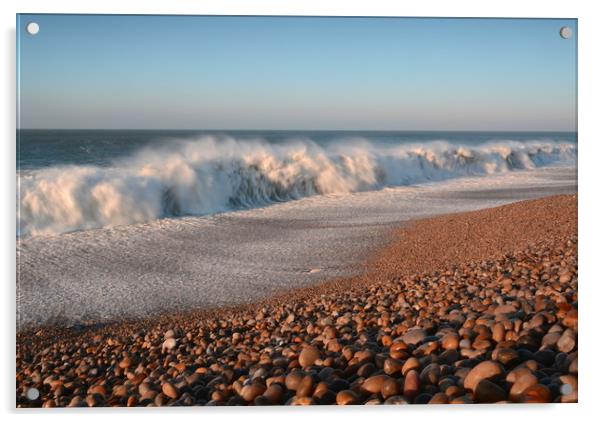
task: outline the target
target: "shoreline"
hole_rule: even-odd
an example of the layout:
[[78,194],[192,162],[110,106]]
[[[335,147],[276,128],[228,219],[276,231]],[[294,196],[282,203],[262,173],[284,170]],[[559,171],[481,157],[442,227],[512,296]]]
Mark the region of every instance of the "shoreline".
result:
[[[462,258],[432,261],[426,266],[415,266],[419,258],[435,258],[445,256],[440,249],[434,255],[430,252],[437,244],[441,245],[452,240],[453,234],[447,229],[441,232],[447,239],[417,239],[424,235],[426,226],[434,222],[441,228],[450,222],[462,222],[464,218],[482,214],[486,211],[500,218],[512,219],[513,215],[503,216],[494,210],[519,210],[517,204],[545,202],[557,197],[576,197],[576,195],[556,195],[547,197],[514,202],[509,204],[475,211],[449,213],[427,218],[422,218],[401,222],[398,226],[387,233],[388,240],[382,242],[382,246],[361,262],[356,264],[357,269],[363,268],[363,272],[347,277],[341,277],[325,280],[312,285],[288,289],[284,288],[279,292],[262,299],[250,303],[234,304],[205,309],[179,312],[166,312],[146,317],[135,317],[103,322],[65,326],[51,324],[29,327],[17,332],[17,337],[27,337],[41,331],[57,332],[63,335],[71,333],[78,335],[87,332],[122,326],[134,328],[168,324],[180,318],[186,319],[219,317],[225,314],[243,312],[251,312],[265,306],[283,304],[305,298],[310,298],[330,292],[334,293],[355,287],[365,287],[371,284],[382,282],[392,275],[387,263],[392,257],[404,259],[405,268],[395,267],[394,276],[407,276],[419,273],[436,271],[448,265],[453,265],[466,260]],[[522,227],[513,226],[513,241],[494,251],[486,251],[472,257],[473,260],[491,258],[511,250],[518,250],[532,243],[523,238],[518,247],[514,244],[515,236],[525,232]],[[401,252],[405,248],[414,245],[420,241],[424,246],[419,250],[408,252]],[[550,226],[551,233],[557,235],[566,227]],[[569,222],[569,231],[576,228],[576,223]],[[543,222],[545,212],[536,215]],[[540,241],[547,236],[541,236],[536,240]],[[557,212],[552,218],[560,218]],[[409,234],[407,240],[402,239]]]
[[536,169],[482,177],[471,177],[416,186],[381,190],[341,196],[319,196],[281,203],[269,207],[205,217],[161,220],[148,225],[127,226],[71,233],[65,236],[33,238],[17,244],[17,258],[19,263],[17,299],[19,328],[52,324],[69,325],[148,317],[175,310],[213,309],[227,305],[257,302],[295,287],[302,287],[357,274],[356,265],[385,245],[390,231],[410,220],[493,207],[521,200],[551,195],[576,193],[576,175],[573,167],[543,167]]
[[[222,321],[227,321],[228,330],[238,329],[241,335],[259,330],[258,326],[264,325],[268,315],[293,314],[292,321],[288,321],[291,317],[283,318],[289,324],[296,320],[296,308],[322,302],[336,303],[340,302],[359,303],[372,302],[374,292],[382,288],[389,288],[403,296],[399,283],[404,285],[421,284],[420,277],[453,278],[458,269],[475,262],[507,259],[509,255],[521,254],[532,249],[557,247],[562,244],[570,252],[572,244],[575,248],[577,226],[576,213],[577,195],[562,195],[518,202],[484,210],[450,214],[410,222],[391,233],[392,241],[369,259],[362,275],[331,280],[316,285],[284,292],[254,303],[194,312],[176,313],[128,321],[112,322],[96,326],[76,328],[41,327],[17,333],[17,369],[20,363],[27,368],[25,357],[35,360],[42,358],[39,353],[35,355],[32,351],[63,346],[70,341],[100,343],[116,338],[115,344],[104,347],[123,349],[139,347],[140,338],[150,336],[145,342],[152,348],[158,347],[163,354],[165,343],[174,338],[176,343],[187,337],[178,337],[178,333],[195,328],[201,331],[219,332]],[[384,353],[384,349],[398,343],[391,334],[382,334],[367,341],[361,341],[361,334],[371,330],[363,330],[364,325],[382,331],[383,325],[372,321],[368,324],[360,324],[360,336],[354,341],[347,339],[347,346],[360,346],[376,341],[377,349]],[[303,344],[308,349],[317,349],[315,343],[323,343],[323,351],[318,347],[318,356],[328,352],[341,355],[348,361],[353,360],[355,356],[345,356],[343,346],[337,353],[330,350],[327,342],[323,342],[323,333],[319,333],[310,341],[305,341],[302,336],[298,341],[289,342],[289,346]],[[84,400],[107,404],[130,405],[130,397],[138,396],[136,405],[141,405],[142,393],[131,395],[124,401],[120,399],[126,396],[94,398],[82,393],[77,394],[80,404],[90,403]],[[185,405],[193,390],[182,384],[176,397],[164,397],[159,399],[159,404],[166,404],[181,400]],[[316,365],[317,358],[309,366],[301,364],[302,354],[293,351],[289,369],[300,366],[306,369]],[[405,344],[404,354],[412,354],[425,345],[419,342],[415,344]],[[425,299],[417,298],[418,309],[427,305],[437,308],[439,303],[425,303]],[[367,393],[361,384],[350,394],[361,397]],[[231,394],[237,388],[232,383],[225,398],[244,397],[239,394]],[[196,367],[193,373],[201,373],[203,377],[214,370],[198,371],[204,367],[189,363]],[[469,390],[465,395],[466,401],[481,401],[472,396],[477,392]],[[474,357],[457,356],[457,360],[477,359],[484,356],[477,353]],[[383,371],[378,362],[373,361],[374,370],[369,375]],[[316,328],[313,320],[307,329],[309,337]],[[305,397],[297,394],[288,399],[303,402]],[[17,402],[21,405],[28,405],[27,401],[19,400],[21,393],[17,390]],[[316,369],[334,366],[319,361]],[[568,283],[576,282],[576,263],[574,271]],[[367,310],[351,309],[351,315],[360,314]],[[570,328],[576,337],[576,305],[574,306],[575,329]],[[208,400],[213,394],[199,400],[208,403],[214,399]],[[389,396],[399,396],[408,401],[407,393]],[[423,354],[422,359],[440,348],[440,343],[431,353]],[[122,376],[128,372],[126,366],[120,371]],[[58,397],[56,405],[66,405]],[[43,389],[50,384],[36,383]],[[254,402],[257,397],[263,397],[263,392],[249,401]],[[369,310],[373,306],[369,303],[363,307]],[[237,343],[230,339],[230,349]],[[154,399],[143,404],[158,403]],[[354,379],[367,378],[364,383],[371,378],[359,376]],[[26,375],[18,370],[17,377]],[[383,312],[393,305],[388,303]],[[405,382],[407,374],[400,375]],[[263,389],[269,387],[264,381]],[[441,338],[429,341],[440,342]],[[405,327],[406,331],[416,327]],[[171,337],[164,335],[172,331]],[[425,338],[437,336],[433,333]],[[392,377],[398,384],[400,379]],[[406,334],[400,331],[400,338]],[[329,326],[336,325],[331,320]],[[379,399],[385,399],[385,395],[381,395]],[[216,355],[214,359],[219,360],[220,356]],[[497,390],[498,397],[503,396]],[[428,332],[432,330],[420,328]],[[410,291],[404,294],[411,295]],[[574,347],[576,354],[576,341]]]

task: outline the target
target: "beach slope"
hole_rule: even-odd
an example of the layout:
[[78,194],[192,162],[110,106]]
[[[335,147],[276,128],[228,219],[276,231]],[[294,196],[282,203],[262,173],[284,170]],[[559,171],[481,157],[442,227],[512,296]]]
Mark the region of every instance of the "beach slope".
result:
[[412,222],[390,233],[390,244],[376,253],[360,276],[338,279],[238,308],[159,317],[78,329],[46,328],[17,334],[17,406],[111,406],[324,404],[484,403],[505,402],[577,402],[577,196],[561,195],[472,212],[451,214]]

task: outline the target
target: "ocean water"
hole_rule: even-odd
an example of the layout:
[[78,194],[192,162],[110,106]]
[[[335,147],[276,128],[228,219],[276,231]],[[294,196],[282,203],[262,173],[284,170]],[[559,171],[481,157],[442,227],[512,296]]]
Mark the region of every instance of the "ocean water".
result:
[[304,198],[351,194],[470,177],[487,177],[498,174],[534,169],[557,164],[576,164],[578,136],[574,133],[429,132],[219,131],[59,130],[19,130],[17,134],[18,208],[17,237],[56,235],[71,232],[148,223],[163,219],[213,215],[219,213],[257,208]]
[[475,210],[548,195],[577,193],[577,138],[571,133],[280,132],[20,131],[18,154],[17,329],[47,324],[71,325],[252,302],[286,290],[360,272],[365,260],[386,243],[391,230],[410,220],[452,212]]

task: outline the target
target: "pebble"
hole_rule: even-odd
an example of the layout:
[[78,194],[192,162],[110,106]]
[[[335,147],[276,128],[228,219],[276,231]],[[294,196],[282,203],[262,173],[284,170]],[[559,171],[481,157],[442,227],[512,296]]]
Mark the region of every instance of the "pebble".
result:
[[387,375],[391,375],[396,374],[401,372],[403,366],[402,362],[396,359],[388,358],[384,362],[383,366],[383,370]]
[[403,389],[399,381],[389,377],[382,384],[380,392],[383,398],[387,399],[387,398],[400,395],[403,393]]
[[320,354],[319,350],[315,347],[311,346],[306,346],[302,351],[299,356],[299,362],[301,367],[305,368],[310,366],[314,364],[316,360],[320,359]]
[[414,357],[410,357],[404,364],[402,368],[402,375],[406,376],[410,370],[420,370],[420,363],[418,359]]
[[284,396],[284,390],[280,384],[271,384],[266,390],[263,394],[272,404],[277,404],[281,403],[282,399]]
[[499,343],[505,340],[506,332],[504,325],[499,322],[494,325],[492,333],[492,338],[495,342]]
[[83,400],[81,396],[74,396],[71,400],[67,406],[68,407],[79,407],[83,406]]
[[425,385],[428,384],[436,385],[438,382],[441,374],[441,370],[439,364],[435,363],[431,363],[424,368],[421,372],[419,377],[421,384]]
[[431,398],[428,403],[429,404],[447,404],[449,403],[449,399],[447,395],[443,392],[439,392],[434,395]]
[[402,396],[397,395],[399,396],[392,396],[385,400],[384,404],[387,405],[392,405],[409,404],[408,400]]
[[562,334],[559,338],[556,344],[559,351],[566,353],[571,352],[575,348],[576,344],[576,336],[573,330],[568,327]]
[[296,396],[299,397],[307,397],[311,396],[314,390],[314,383],[313,379],[311,375],[307,375],[302,378],[302,379],[297,387],[296,392]]
[[415,345],[420,343],[426,338],[427,334],[425,330],[420,328],[415,328],[408,330],[408,331],[402,338],[404,343],[408,344],[409,345]]
[[168,338],[163,342],[162,347],[162,351],[168,351],[174,348],[177,344],[177,340],[174,338]]
[[403,391],[404,396],[411,399],[418,395],[420,388],[420,378],[418,372],[415,370],[410,370],[405,377]]
[[348,405],[359,404],[359,397],[354,391],[350,390],[344,390],[337,393],[336,398],[336,403],[339,405]]
[[256,383],[251,383],[251,384],[244,386],[241,391],[240,395],[245,401],[249,402],[253,402],[257,397],[261,395],[266,391],[266,387],[260,384]]
[[102,385],[95,385],[88,389],[88,394],[93,394],[91,395],[97,394],[103,397],[104,399],[107,395],[107,392],[105,387]]
[[536,384],[529,387],[521,394],[520,401],[522,403],[547,403],[551,402],[551,393],[548,387],[540,384]]
[[440,364],[444,364],[451,365],[454,363],[459,360],[460,356],[459,352],[455,349],[450,349],[445,351],[438,356],[437,360]]
[[363,390],[369,393],[374,394],[381,392],[384,382],[391,378],[386,375],[376,375],[370,377],[363,382],[362,387]]
[[492,353],[492,359],[497,361],[501,363],[502,365],[507,366],[513,363],[519,361],[520,357],[517,351],[511,348],[497,348]]
[[295,371],[297,372],[292,372],[287,375],[285,379],[285,384],[287,389],[294,391],[296,391],[303,378],[304,378],[304,374],[301,372]]
[[521,400],[521,396],[526,389],[538,383],[537,377],[531,373],[531,371],[525,368],[526,370],[521,372],[513,381],[512,386],[510,390],[509,396],[511,400],[517,402]]
[[455,349],[453,350],[458,349],[459,345],[459,337],[457,333],[448,333],[441,338],[441,347],[446,350]]
[[489,380],[500,376],[504,374],[504,369],[501,364],[495,361],[490,360],[488,361],[482,362],[477,365],[469,372],[464,381],[464,386],[466,389],[474,391],[479,382],[486,379]]
[[506,399],[506,393],[503,388],[490,381],[486,379],[484,379],[478,383],[474,392],[474,396],[476,401],[480,403],[495,403]]
[[168,382],[167,382],[162,385],[162,393],[166,396],[173,399],[177,399],[178,398],[180,393],[179,392],[177,388],[172,384]]

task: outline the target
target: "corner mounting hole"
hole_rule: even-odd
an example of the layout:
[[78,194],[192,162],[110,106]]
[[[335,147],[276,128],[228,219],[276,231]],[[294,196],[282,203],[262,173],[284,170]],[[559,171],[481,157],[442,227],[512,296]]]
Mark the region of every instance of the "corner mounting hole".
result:
[[34,22],[31,22],[27,24],[26,28],[27,32],[31,35],[36,35],[39,31],[40,28],[39,27],[38,23]]
[[565,26],[560,29],[560,36],[564,39],[568,39],[572,37],[572,31],[571,27],[567,26]]

